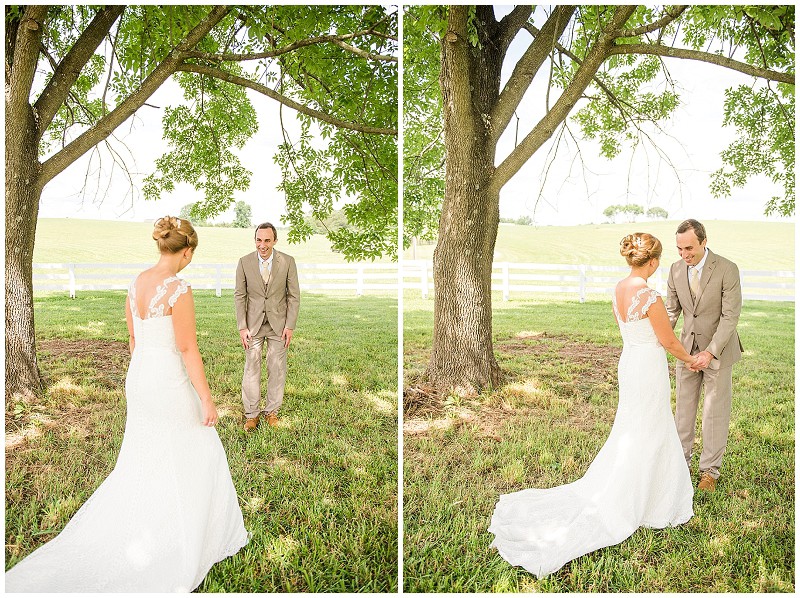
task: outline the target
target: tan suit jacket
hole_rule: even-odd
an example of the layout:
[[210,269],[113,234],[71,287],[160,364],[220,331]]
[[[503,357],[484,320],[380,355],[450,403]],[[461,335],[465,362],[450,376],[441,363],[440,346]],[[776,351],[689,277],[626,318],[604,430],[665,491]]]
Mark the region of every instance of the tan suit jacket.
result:
[[714,357],[709,367],[713,369],[729,366],[741,359],[743,349],[736,329],[740,315],[742,304],[741,284],[738,268],[733,262],[715,254],[709,250],[702,272],[697,297],[692,299],[689,283],[688,267],[684,260],[679,260],[670,267],[666,307],[673,329],[681,312],[684,318],[680,340],[685,349],[691,353],[695,345],[699,351],[709,351]]
[[234,294],[237,325],[238,330],[247,328],[251,335],[256,335],[266,319],[274,332],[280,336],[285,328],[294,330],[299,312],[300,292],[296,266],[294,258],[273,249],[273,262],[268,286],[264,283],[260,271],[258,255],[255,251],[239,259],[237,267]]

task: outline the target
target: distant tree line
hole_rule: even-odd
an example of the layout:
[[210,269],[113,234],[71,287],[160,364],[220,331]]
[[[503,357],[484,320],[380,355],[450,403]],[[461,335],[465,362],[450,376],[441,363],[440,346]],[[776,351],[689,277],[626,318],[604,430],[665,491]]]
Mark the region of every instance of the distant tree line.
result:
[[501,223],[509,223],[513,224],[529,226],[534,224],[533,219],[529,216],[523,216],[516,218],[507,218],[501,217],[500,220]]
[[644,208],[640,205],[631,203],[623,205],[610,205],[604,210],[603,214],[610,222],[615,222],[618,216],[626,217],[628,222],[634,222],[638,216],[645,214],[650,219],[668,219],[668,212],[662,208],[657,206],[650,208],[645,212]]
[[194,226],[246,228],[253,226],[252,219],[252,210],[250,205],[243,201],[240,201],[235,203],[235,217],[233,223],[213,223],[208,221],[207,217],[201,214],[200,210],[201,202],[197,202],[185,205],[180,210],[179,217],[190,220]]

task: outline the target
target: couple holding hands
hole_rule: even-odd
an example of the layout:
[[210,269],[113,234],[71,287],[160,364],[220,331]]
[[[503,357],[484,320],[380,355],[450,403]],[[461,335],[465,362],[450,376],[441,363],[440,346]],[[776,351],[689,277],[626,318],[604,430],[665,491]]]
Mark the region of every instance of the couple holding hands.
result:
[[[661,242],[645,232],[624,237],[619,248],[631,268],[630,275],[618,283],[611,299],[624,343],[619,365],[619,402],[611,434],[582,479],[551,489],[529,489],[501,496],[491,521],[492,544],[508,562],[543,577],[571,560],[596,549],[621,542],[641,526],[660,528],[686,523],[693,515],[690,469],[698,403],[704,385],[703,439],[698,490],[713,491],[719,477],[730,421],[733,365],[743,354],[736,329],[742,302],[737,265],[707,249],[705,228],[695,220],[686,220],[675,232],[680,259],[670,267],[666,302],[646,282],[660,268]],[[190,285],[176,275],[191,262],[198,236],[189,222],[168,216],[157,221],[153,235],[161,255],[156,265],[138,275],[129,288],[126,310],[132,357],[126,381],[127,424],[116,467],[56,538],[36,550],[5,574],[7,591],[193,591],[214,563],[238,552],[249,540],[223,447],[214,427],[218,419],[197,346],[194,305]],[[266,222],[255,229],[256,251],[241,258],[236,269],[235,304],[237,327],[246,354],[242,390],[246,432],[254,431],[263,417],[270,426],[277,426],[286,375],[286,357],[299,311],[299,286],[294,258],[274,250],[278,231]],[[674,419],[670,407],[671,388],[665,350],[676,356],[677,404]],[[264,408],[260,404],[261,358],[267,345],[268,391]],[[681,313],[684,319],[680,341],[672,331]]]

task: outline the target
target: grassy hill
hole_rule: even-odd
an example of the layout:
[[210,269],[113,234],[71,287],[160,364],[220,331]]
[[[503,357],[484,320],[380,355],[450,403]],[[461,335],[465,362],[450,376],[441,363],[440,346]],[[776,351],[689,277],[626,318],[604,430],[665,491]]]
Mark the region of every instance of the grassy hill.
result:
[[[146,263],[157,259],[156,245],[151,236],[153,225],[149,222],[124,222],[93,220],[61,219],[38,219],[33,262],[38,263],[50,262],[91,263]],[[255,250],[252,229],[208,227],[197,227],[199,245],[194,259],[195,263],[236,263],[239,257]],[[279,229],[276,248],[293,256],[298,263],[345,263],[343,256],[331,250],[329,241],[320,235],[314,235],[306,242],[298,244],[289,244],[286,229]],[[390,262],[387,257],[382,262]]]
[[[633,232],[649,232],[659,238],[664,246],[662,266],[679,259],[674,245],[675,231],[680,221],[661,221],[636,223],[587,225],[564,227],[553,226],[541,227],[502,224],[499,229],[494,261],[624,266],[625,262],[618,252],[619,241],[626,235]],[[725,221],[707,221],[708,246],[711,250],[736,262],[740,269],[755,270],[794,270],[795,223]],[[417,246],[417,259],[432,259],[434,245]],[[412,255],[410,249],[404,253],[405,259],[411,259]]]

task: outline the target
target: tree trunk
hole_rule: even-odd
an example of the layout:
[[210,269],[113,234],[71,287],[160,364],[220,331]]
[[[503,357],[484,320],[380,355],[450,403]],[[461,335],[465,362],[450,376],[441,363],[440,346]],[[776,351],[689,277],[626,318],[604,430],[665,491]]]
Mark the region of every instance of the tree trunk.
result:
[[27,104],[23,114],[13,114],[7,102],[6,108],[5,196],[6,202],[5,226],[6,268],[5,284],[6,302],[5,326],[6,392],[7,408],[16,399],[31,400],[41,393],[42,385],[36,357],[34,321],[32,271],[34,242],[39,205],[42,189],[40,182],[40,165],[37,158],[36,128],[32,109]]
[[470,394],[488,386],[498,385],[501,380],[501,371],[495,359],[492,346],[492,316],[491,271],[499,220],[499,193],[490,191],[489,184],[494,171],[495,145],[491,138],[487,116],[499,95],[500,75],[504,51],[491,38],[497,32],[493,14],[479,14],[489,7],[479,7],[476,22],[481,43],[479,48],[472,45],[467,38],[467,6],[452,6],[449,13],[448,31],[443,40],[440,82],[443,97],[446,158],[445,194],[434,261],[435,300],[432,353],[426,373],[429,382],[440,388],[452,389],[463,394]]

